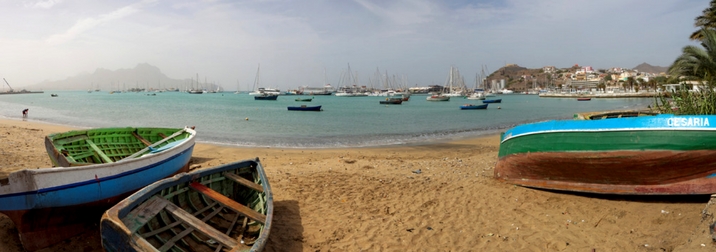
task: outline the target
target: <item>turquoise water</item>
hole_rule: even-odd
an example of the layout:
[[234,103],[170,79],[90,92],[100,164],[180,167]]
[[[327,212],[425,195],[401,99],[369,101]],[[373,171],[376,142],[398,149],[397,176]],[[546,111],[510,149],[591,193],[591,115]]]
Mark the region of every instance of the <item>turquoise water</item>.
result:
[[[518,124],[551,119],[568,119],[578,112],[639,108],[644,108],[654,101],[650,98],[594,99],[586,102],[563,98],[540,98],[535,95],[499,95],[493,98],[502,99],[502,103],[489,105],[488,110],[460,110],[459,106],[466,103],[481,104],[481,101],[453,97],[449,102],[428,102],[425,95],[415,95],[401,105],[379,105],[383,97],[352,97],[314,96],[313,102],[296,102],[295,98],[307,96],[280,96],[277,101],[257,101],[247,94],[222,93],[190,94],[179,92],[165,92],[150,96],[145,93],[130,93],[110,94],[106,92],[66,91],[47,91],[42,94],[0,95],[0,117],[21,119],[23,108],[29,108],[29,120],[79,127],[116,127],[127,126],[172,127],[197,126],[197,141],[211,143],[252,147],[308,147],[315,148],[375,146],[399,144],[411,144],[463,138],[495,133]],[[287,106],[323,105],[323,112],[288,111]],[[56,93],[59,97],[50,97],[50,93]]]

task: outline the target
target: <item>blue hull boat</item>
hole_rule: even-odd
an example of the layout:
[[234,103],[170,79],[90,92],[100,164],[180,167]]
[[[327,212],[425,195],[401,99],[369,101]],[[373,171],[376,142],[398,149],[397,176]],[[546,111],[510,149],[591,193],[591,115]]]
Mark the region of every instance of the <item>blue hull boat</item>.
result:
[[481,102],[486,103],[501,103],[501,100],[503,99],[493,99],[487,100],[488,99],[484,100]]
[[289,111],[322,111],[321,108],[322,107],[321,105],[315,106],[309,106],[304,105],[300,106],[291,106],[287,107]]
[[258,96],[254,96],[254,100],[277,100],[278,96],[279,95],[256,95]]
[[[151,138],[147,135],[137,135],[147,146],[135,152],[118,154],[112,150],[128,148],[133,149],[137,142],[127,143],[132,136],[131,132],[138,132],[133,128],[107,128],[74,131],[50,135],[46,139],[54,148],[47,147],[53,162],[61,167],[21,170],[10,173],[7,178],[0,178],[0,211],[13,221],[20,235],[20,239],[25,250],[32,251],[44,248],[81,233],[96,225],[96,221],[104,211],[126,196],[143,187],[156,181],[188,169],[187,165],[193,152],[195,131],[190,128],[178,129],[173,135]],[[93,147],[85,151],[91,156],[82,158],[75,147],[85,143]],[[101,130],[103,135],[95,137],[92,132]],[[101,163],[91,163],[93,159]],[[103,156],[96,159],[92,156]],[[123,139],[114,141],[108,139]],[[73,161],[68,163],[66,159]]]
[[461,105],[460,108],[462,110],[470,110],[483,109],[487,109],[488,105],[488,104],[477,105],[469,104],[464,104],[466,105]]

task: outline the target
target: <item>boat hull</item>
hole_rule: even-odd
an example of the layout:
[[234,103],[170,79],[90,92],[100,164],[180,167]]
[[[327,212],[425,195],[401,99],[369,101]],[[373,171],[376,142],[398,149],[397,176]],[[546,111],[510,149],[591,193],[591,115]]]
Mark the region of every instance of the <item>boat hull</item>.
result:
[[192,134],[179,144],[160,152],[118,162],[71,167],[63,167],[23,170],[11,173],[7,179],[0,180],[0,211],[10,217],[18,229],[23,247],[30,252],[56,243],[73,236],[97,224],[97,216],[127,195],[153,182],[180,172],[188,170],[188,163],[193,152],[195,131],[187,129]]
[[254,96],[254,100],[277,100],[278,96],[279,95],[267,95],[263,96]]
[[489,104],[483,104],[481,105],[461,105],[460,108],[462,110],[472,110],[483,109],[487,109],[488,105]]
[[484,103],[501,103],[501,99],[494,99],[488,100],[486,99],[481,101]]
[[[170,249],[174,247],[185,251],[220,251],[215,246],[221,244],[225,249],[233,251],[262,251],[268,239],[273,217],[273,199],[271,189],[263,169],[257,159],[237,162],[195,171],[190,173],[182,174],[156,182],[131,195],[105,212],[101,219],[100,225],[103,248],[108,251],[154,251],[158,248]],[[226,198],[217,200],[207,199],[205,191],[221,192]],[[187,222],[175,213],[184,212],[197,217],[197,222]],[[251,210],[245,212],[235,211],[234,202],[254,210],[257,215],[252,217]],[[216,242],[212,244],[192,241],[196,235]],[[243,177],[247,182],[238,183],[235,179],[229,179],[228,173]],[[157,202],[170,202],[163,206],[157,207],[152,201]],[[241,219],[251,219],[247,227],[247,221],[241,226]],[[223,243],[226,239],[235,245],[232,247]],[[178,220],[183,224],[171,228],[174,224]],[[183,226],[191,226],[182,230],[172,231]],[[144,206],[152,206],[155,212],[144,211],[151,208]],[[181,209],[171,211],[170,206]],[[197,189],[196,184],[206,189]],[[171,239],[177,242],[166,242]],[[222,214],[214,215],[209,212]]]
[[500,145],[499,158],[494,173],[496,179],[523,186],[560,190],[610,194],[661,195],[684,194],[716,194],[716,128],[710,126],[710,122],[716,120],[716,116],[684,116],[660,115],[654,116],[610,119],[593,121],[589,120],[576,120],[552,121],[518,126],[505,132]]
[[320,106],[290,106],[286,108],[290,111],[321,111],[321,107],[323,106],[318,105]]

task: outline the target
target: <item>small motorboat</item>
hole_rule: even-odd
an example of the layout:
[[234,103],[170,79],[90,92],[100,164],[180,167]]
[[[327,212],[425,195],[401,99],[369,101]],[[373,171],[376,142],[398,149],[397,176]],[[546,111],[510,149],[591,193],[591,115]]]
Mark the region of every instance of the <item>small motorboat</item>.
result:
[[462,110],[468,110],[483,109],[487,109],[487,108],[489,104],[476,105],[472,104],[463,104],[465,105],[461,105],[460,108]]
[[486,99],[481,102],[483,103],[501,103],[501,101],[502,99]]
[[322,107],[321,105],[313,106],[300,105],[302,106],[288,106],[288,110],[291,111],[322,111],[321,107]]

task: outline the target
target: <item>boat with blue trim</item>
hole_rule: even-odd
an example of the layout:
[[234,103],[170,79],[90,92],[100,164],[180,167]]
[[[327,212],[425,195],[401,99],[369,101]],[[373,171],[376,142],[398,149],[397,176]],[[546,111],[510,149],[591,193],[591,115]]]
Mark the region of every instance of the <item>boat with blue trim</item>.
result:
[[261,251],[267,243],[272,223],[274,208],[271,188],[260,161],[257,157],[255,160],[245,160],[180,174],[156,182],[134,193],[105,212],[101,219],[100,225],[103,248],[107,251]]
[[569,191],[608,194],[654,195],[716,194],[716,115],[680,115],[618,112],[580,118],[585,120],[555,120],[519,125],[502,133],[497,163],[494,172],[495,178],[505,182],[528,187]]
[[481,103],[501,103],[501,100],[503,99],[486,99],[481,101],[483,102]]
[[0,178],[0,211],[13,221],[20,235],[21,242],[25,250],[32,251],[44,248],[76,235],[96,225],[102,213],[128,195],[141,188],[156,181],[188,169],[188,163],[192,154],[196,132],[191,128],[101,128],[72,131],[47,135],[45,141],[46,147],[54,168],[26,169],[12,172],[5,178]]
[[286,108],[290,111],[322,111],[321,107],[322,107],[321,105],[313,106],[300,105],[302,106],[289,106]]
[[462,110],[470,110],[483,109],[487,109],[487,108],[489,104],[473,105],[475,104],[463,104],[465,105],[461,105],[460,108]]

